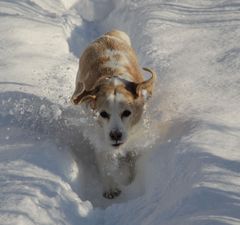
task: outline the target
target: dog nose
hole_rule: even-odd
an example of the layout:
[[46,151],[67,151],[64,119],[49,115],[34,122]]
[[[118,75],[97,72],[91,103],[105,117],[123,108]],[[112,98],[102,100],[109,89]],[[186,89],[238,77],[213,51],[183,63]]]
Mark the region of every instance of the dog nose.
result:
[[122,132],[118,131],[120,130],[114,130],[116,131],[111,131],[109,135],[112,140],[117,141],[121,140],[122,136]]

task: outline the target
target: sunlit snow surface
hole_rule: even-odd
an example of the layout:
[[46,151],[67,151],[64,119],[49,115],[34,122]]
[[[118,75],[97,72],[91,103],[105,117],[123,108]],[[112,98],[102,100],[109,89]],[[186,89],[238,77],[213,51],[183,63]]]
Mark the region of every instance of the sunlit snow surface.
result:
[[[238,0],[218,1],[202,0],[198,1],[192,0],[169,1],[157,0],[85,0],[81,1],[75,0],[0,0],[0,7],[0,224],[41,224],[140,225],[184,225],[199,224],[215,225],[240,224],[240,51],[240,4]],[[69,99],[73,91],[79,56],[87,44],[103,33],[114,28],[122,29],[129,34],[139,57],[141,65],[153,68],[158,72],[158,79],[153,97],[148,104],[143,120],[143,126],[138,129],[135,146],[143,153],[137,165],[138,172],[135,182],[124,188],[122,196],[115,200],[105,200],[101,194],[101,187],[94,159],[93,148],[85,136],[92,131],[93,121],[85,116],[81,108],[70,105]]]

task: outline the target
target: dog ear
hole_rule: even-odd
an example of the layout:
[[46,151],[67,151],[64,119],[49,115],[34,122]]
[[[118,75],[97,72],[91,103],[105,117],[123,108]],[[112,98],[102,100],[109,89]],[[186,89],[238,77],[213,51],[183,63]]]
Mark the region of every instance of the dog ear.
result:
[[85,90],[84,85],[82,82],[78,82],[76,85],[75,90],[71,98],[71,102],[76,105],[79,104],[79,103],[81,100],[84,95],[85,97],[84,88]]
[[142,82],[142,83],[137,84],[136,91],[137,96],[140,97],[140,96],[144,98],[146,100],[152,96],[153,87],[154,83],[157,78],[157,77],[156,73],[152,70],[148,68],[143,68],[143,70],[150,72],[152,76],[151,77],[151,78],[147,80]]
[[83,97],[82,97],[80,102],[78,103],[80,104],[84,102],[85,103],[91,107],[93,109],[97,108],[96,107],[96,95],[92,95],[88,93],[89,94],[87,94]]
[[95,107],[96,97],[93,93],[95,92],[93,91],[86,91],[83,83],[79,82],[76,86],[76,88],[71,98],[71,102],[75,105],[80,104],[84,102],[88,104],[94,109]]

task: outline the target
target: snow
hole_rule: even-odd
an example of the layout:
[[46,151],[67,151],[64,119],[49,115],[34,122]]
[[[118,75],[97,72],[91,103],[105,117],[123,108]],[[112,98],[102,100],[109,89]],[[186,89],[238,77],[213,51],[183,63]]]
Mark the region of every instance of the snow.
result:
[[[34,0],[10,1],[2,0],[0,4],[0,186],[0,224],[106,224],[189,225],[240,224],[240,125],[240,77],[239,73],[240,65],[240,26],[239,1],[181,0],[177,1],[151,0],[132,1],[128,0]],[[133,46],[136,50],[142,66],[154,67],[158,74],[158,79],[153,98],[149,102],[144,118],[144,125],[138,129],[136,144],[143,153],[138,162],[136,180],[130,185],[125,187],[121,196],[114,200],[104,199],[101,194],[101,185],[95,163],[92,145],[85,137],[90,131],[88,122],[93,126],[80,107],[71,106],[69,100],[73,91],[79,56],[88,43],[112,28],[121,29],[129,34]]]

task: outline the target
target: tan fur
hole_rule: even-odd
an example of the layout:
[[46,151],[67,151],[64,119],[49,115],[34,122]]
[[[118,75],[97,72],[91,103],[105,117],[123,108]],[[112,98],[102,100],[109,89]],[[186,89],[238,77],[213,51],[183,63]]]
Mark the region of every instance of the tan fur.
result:
[[[80,82],[84,81],[86,90],[90,89],[93,85],[94,81],[100,77],[106,75],[118,75],[120,76],[123,72],[127,71],[132,76],[134,81],[139,82],[143,81],[143,77],[139,68],[136,55],[134,51],[131,47],[127,45],[123,42],[116,39],[110,38],[112,37],[103,36],[90,45],[85,51],[81,57],[80,62]],[[129,62],[122,70],[113,69],[110,67],[104,67],[104,63],[110,60],[110,58],[103,55],[102,53],[107,49],[114,50],[119,50],[125,52],[128,58]],[[88,73],[88,79],[85,80],[84,74]],[[120,55],[115,55],[115,57],[121,59]]]
[[[95,83],[100,77],[105,76],[120,76],[126,72],[131,76],[132,80],[138,83],[142,82],[144,79],[140,68],[139,67],[137,59],[135,52],[127,42],[121,38],[123,32],[119,31],[114,31],[107,33],[92,43],[83,53],[80,59],[78,75],[76,81],[76,88],[75,93],[79,93],[83,92],[83,87],[85,87],[85,90],[88,91],[94,87]],[[108,66],[103,66],[106,62],[110,61],[110,57],[103,54],[108,50],[121,51],[126,55],[127,61],[128,63],[121,68],[112,68]],[[121,54],[116,54],[112,56],[117,60],[121,61],[123,57]]]
[[[96,94],[92,92],[98,82],[103,78],[120,77],[118,78],[126,79],[126,75],[130,79],[132,83],[136,84],[135,86],[137,94],[142,90],[140,85],[137,88],[137,84],[144,84],[144,86],[148,88],[151,94],[153,82],[144,81],[144,78],[140,67],[139,66],[136,54],[130,44],[130,40],[126,33],[121,31],[115,30],[105,34],[90,44],[85,50],[80,58],[79,64],[79,68],[76,80],[76,87],[74,93],[72,97],[72,103],[77,104],[83,100],[85,96]],[[134,95],[133,89],[131,94]],[[145,83],[149,83],[148,87]]]

